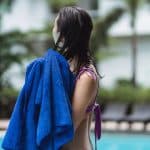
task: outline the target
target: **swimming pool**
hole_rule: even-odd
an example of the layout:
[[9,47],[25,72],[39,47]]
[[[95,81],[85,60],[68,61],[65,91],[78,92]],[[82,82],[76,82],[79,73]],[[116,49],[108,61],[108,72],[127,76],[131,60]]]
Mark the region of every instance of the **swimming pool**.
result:
[[[102,137],[101,140],[98,140],[97,143],[98,150],[150,150],[150,133],[149,135],[139,134],[120,133],[105,133],[101,135],[103,136]],[[94,142],[94,134],[91,134],[91,138],[93,144]]]
[[[97,146],[98,150],[150,150],[150,135],[140,134],[136,134],[120,133],[102,133],[102,137],[101,140],[97,140]],[[94,145],[94,135],[92,131],[90,138],[91,137],[92,142]],[[0,147],[1,147],[2,139],[1,137],[0,142]],[[0,148],[0,149],[1,150],[3,149]]]

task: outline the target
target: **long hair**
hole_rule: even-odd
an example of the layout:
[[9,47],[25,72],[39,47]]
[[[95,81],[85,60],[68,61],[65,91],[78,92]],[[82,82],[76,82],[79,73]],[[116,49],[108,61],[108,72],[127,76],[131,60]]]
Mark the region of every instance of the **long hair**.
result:
[[[54,49],[59,50],[59,51],[66,59],[70,61],[75,57],[77,58],[77,66],[76,66],[74,71],[72,72],[76,72],[78,74],[79,71],[82,66],[87,66],[91,64],[93,64],[95,67],[98,75],[101,77],[99,73],[98,72],[93,56],[93,54],[90,48],[90,39],[93,26],[92,20],[89,14],[82,8],[78,6],[68,6],[61,8],[58,14],[57,27],[57,32],[60,32],[60,35],[55,45]],[[64,42],[62,47],[59,46],[59,42],[61,41],[62,37],[64,38]]]

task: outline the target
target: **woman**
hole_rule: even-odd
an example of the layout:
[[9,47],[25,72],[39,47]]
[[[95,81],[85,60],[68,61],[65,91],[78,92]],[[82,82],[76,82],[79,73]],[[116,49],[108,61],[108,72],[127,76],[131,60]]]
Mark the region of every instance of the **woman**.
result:
[[54,26],[52,31],[55,44],[54,50],[56,49],[67,59],[70,66],[70,70],[76,75],[76,82],[74,91],[71,103],[72,103],[73,116],[73,120],[75,133],[74,139],[62,147],[62,150],[92,150],[93,148],[90,138],[90,126],[92,119],[92,111],[86,112],[88,106],[92,105],[98,91],[99,79],[100,76],[98,72],[91,53],[89,46],[90,38],[93,27],[92,20],[88,13],[82,8],[75,6],[69,6],[61,9],[55,19]]

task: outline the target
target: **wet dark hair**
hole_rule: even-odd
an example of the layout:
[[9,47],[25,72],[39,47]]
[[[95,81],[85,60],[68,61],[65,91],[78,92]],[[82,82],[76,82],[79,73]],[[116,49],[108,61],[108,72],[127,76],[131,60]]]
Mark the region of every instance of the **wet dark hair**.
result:
[[[66,59],[70,61],[71,60],[75,57],[77,58],[77,65],[74,71],[72,71],[78,74],[79,71],[82,66],[88,66],[92,63],[95,67],[98,75],[101,77],[97,69],[93,56],[93,54],[89,47],[90,47],[89,42],[90,44],[90,38],[93,27],[92,19],[91,18],[89,14],[82,8],[78,6],[68,6],[61,8],[58,14],[57,27],[57,32],[60,32],[60,35],[54,47],[54,49],[59,51]],[[59,43],[61,40],[63,36],[64,40],[64,43],[62,47],[59,47]]]

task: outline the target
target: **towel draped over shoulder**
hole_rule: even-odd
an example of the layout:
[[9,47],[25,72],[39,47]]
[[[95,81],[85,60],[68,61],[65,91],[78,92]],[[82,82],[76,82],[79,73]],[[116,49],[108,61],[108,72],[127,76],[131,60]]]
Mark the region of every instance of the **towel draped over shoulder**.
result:
[[68,62],[59,52],[51,48],[46,51],[45,56],[34,59],[27,67],[26,71],[24,84],[17,98],[17,100],[13,110],[7,130],[2,143],[2,148],[6,150],[60,150],[61,146],[68,142],[72,140],[74,135],[74,128],[72,119],[71,98],[73,93],[75,82],[75,78],[72,72],[70,71]]

